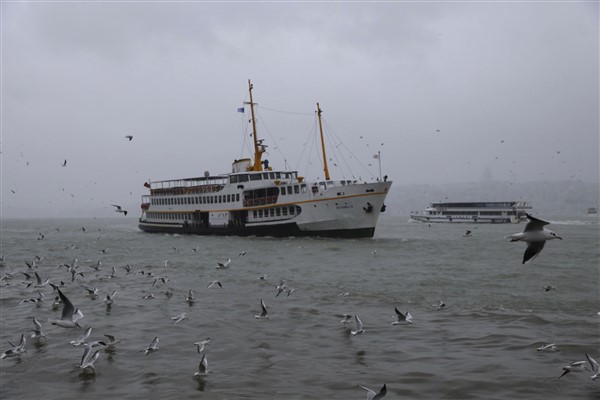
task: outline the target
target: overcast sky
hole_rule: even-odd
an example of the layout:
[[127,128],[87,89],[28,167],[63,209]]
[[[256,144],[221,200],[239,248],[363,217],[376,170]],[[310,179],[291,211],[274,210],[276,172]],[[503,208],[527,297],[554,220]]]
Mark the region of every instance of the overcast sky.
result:
[[258,134],[269,146],[266,157],[274,168],[292,167],[309,178],[323,177],[314,146],[316,101],[321,104],[330,149],[332,177],[370,179],[380,175],[374,154],[380,151],[383,172],[398,185],[417,183],[467,182],[480,180],[487,169],[494,180],[522,182],[549,180],[599,181],[599,3],[520,2],[340,3],[302,2],[284,3],[104,2],[2,3],[1,171],[2,216],[116,216],[110,204],[121,204],[137,216],[144,181],[227,173],[234,159],[248,157],[248,114],[235,112],[248,98],[248,78],[254,83],[254,99],[258,104]]

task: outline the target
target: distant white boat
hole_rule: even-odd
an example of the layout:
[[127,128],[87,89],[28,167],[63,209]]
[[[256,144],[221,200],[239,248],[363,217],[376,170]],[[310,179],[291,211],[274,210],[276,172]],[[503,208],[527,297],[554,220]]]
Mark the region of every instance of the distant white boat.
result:
[[514,201],[508,202],[437,202],[431,203],[423,212],[411,212],[411,218],[417,221],[429,223],[518,223],[527,219],[526,213],[532,208],[526,202]]

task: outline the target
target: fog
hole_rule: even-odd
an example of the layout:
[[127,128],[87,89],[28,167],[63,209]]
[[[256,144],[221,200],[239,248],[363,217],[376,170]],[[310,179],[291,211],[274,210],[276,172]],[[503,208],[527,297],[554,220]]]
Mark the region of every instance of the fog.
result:
[[120,204],[137,216],[144,182],[230,172],[232,160],[250,156],[249,114],[236,112],[248,99],[248,78],[253,81],[257,115],[257,134],[269,145],[266,157],[274,169],[291,168],[310,179],[324,176],[315,146],[315,108],[318,101],[323,111],[331,176],[366,180],[379,178],[379,168],[394,181],[393,190],[402,190],[403,185],[472,182],[492,179],[504,182],[570,181],[599,182],[599,3],[540,2],[376,3],[153,3],[135,2],[2,3],[1,217],[115,217],[113,204]]

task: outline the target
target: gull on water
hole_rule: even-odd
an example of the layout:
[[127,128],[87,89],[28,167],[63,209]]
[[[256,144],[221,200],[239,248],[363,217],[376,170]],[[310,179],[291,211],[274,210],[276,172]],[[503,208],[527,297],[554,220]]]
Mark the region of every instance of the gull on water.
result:
[[227,269],[231,263],[231,259],[229,258],[228,257],[227,261],[223,262],[217,262],[218,266],[217,265],[217,269]]
[[88,292],[87,295],[88,296],[92,299],[97,299],[99,294],[99,292],[98,288],[94,287],[93,288],[85,287],[83,288]]
[[185,313],[180,313],[182,314],[178,314],[178,315],[171,318],[173,320],[172,325],[174,325],[180,322],[185,319],[187,319],[187,314]]
[[356,326],[356,330],[350,332],[352,336],[362,334],[364,333],[362,321],[359,319],[358,315],[355,315]]
[[600,366],[596,360],[591,357],[587,352],[586,354],[586,358],[587,358],[591,368],[591,372],[594,374],[590,377],[590,379],[595,380],[599,378],[600,378]]
[[24,349],[26,342],[25,336],[23,333],[21,336],[20,342],[18,346],[13,345],[12,343],[8,342],[12,347],[12,348],[4,352],[0,355],[0,359],[10,358],[14,357],[21,358],[22,354],[23,353],[27,351]]
[[408,311],[404,314],[401,312],[395,307],[395,311],[397,320],[392,322],[391,324],[393,325],[397,325],[406,322],[412,325],[412,316]]
[[104,336],[108,338],[108,341],[103,343],[107,347],[113,347],[120,343],[120,340],[117,339],[112,335],[105,334]]
[[212,338],[209,337],[204,340],[197,342],[196,342],[193,344],[197,346],[197,352],[200,353],[204,350],[205,346],[209,344],[211,342]]
[[528,244],[524,254],[522,264],[524,264],[528,261],[532,260],[540,254],[547,240],[558,239],[562,240],[562,238],[552,231],[543,227],[549,224],[549,222],[538,219],[528,214],[526,214],[529,221],[526,225],[523,232],[507,236],[512,242],[519,241],[524,241]]
[[439,300],[439,302],[437,306],[437,310],[440,310],[445,308],[448,306],[441,300]]
[[255,315],[255,318],[260,319],[269,319],[268,314],[266,306],[263,300],[261,299],[260,303],[261,305],[261,312],[259,315]]
[[32,330],[32,332],[34,332],[31,336],[31,338],[37,338],[42,337],[46,338],[46,335],[43,333],[41,323],[34,317],[32,317],[33,322],[35,329]]
[[90,368],[95,374],[95,369],[94,364],[97,359],[98,359],[100,350],[96,350],[93,354],[91,353],[92,347],[91,345],[86,345],[85,349],[84,350],[79,368],[83,370]]
[[212,371],[208,369],[208,365],[207,361],[206,354],[203,354],[202,358],[199,364],[198,370],[199,371],[195,372],[194,376],[204,376],[212,372]]
[[547,292],[552,290],[556,290],[556,286],[547,285],[542,288]]
[[63,305],[61,316],[61,318],[56,320],[50,320],[51,324],[54,325],[65,328],[72,328],[77,327],[81,328],[77,321],[83,318],[83,313],[79,309],[75,309],[73,305],[69,299],[57,288],[58,293]]
[[562,368],[564,372],[562,374],[559,378],[560,379],[561,378],[570,372],[582,372],[588,370],[586,366],[587,361],[575,361],[577,362],[573,362],[566,366]]
[[554,352],[560,351],[558,347],[555,343],[551,343],[549,344],[545,344],[541,346],[536,349],[537,351]]
[[159,338],[157,337],[155,337],[151,343],[147,348],[143,350],[146,356],[151,353],[159,350],[158,346]]
[[108,306],[112,305],[114,298],[117,292],[117,290],[114,290],[111,295],[107,294],[105,299],[104,301],[107,306]]
[[350,314],[341,314],[337,316],[339,316],[343,318],[340,322],[341,323],[351,323],[352,321],[352,315]]
[[356,385],[359,387],[367,391],[367,400],[377,400],[382,398],[386,395],[387,391],[387,388],[385,383],[378,393],[375,392],[375,391],[362,385]]
[[185,301],[191,304],[192,303],[195,301],[194,292],[194,291],[190,289],[187,296],[185,297]]

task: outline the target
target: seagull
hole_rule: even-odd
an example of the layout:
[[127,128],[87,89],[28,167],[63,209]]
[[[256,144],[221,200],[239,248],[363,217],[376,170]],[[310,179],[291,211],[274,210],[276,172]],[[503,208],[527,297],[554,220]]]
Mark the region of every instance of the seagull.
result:
[[87,344],[87,339],[91,333],[92,329],[92,327],[88,327],[85,331],[78,339],[70,341],[69,343],[76,347]]
[[144,296],[143,295],[143,299],[153,299],[156,297],[151,293],[148,294]]
[[364,333],[363,326],[362,322],[357,315],[355,315],[356,325],[357,326],[355,331],[352,331],[350,332],[352,336],[358,335]]
[[169,280],[168,278],[160,277],[156,277],[154,281],[152,286],[154,287],[159,281],[162,281],[163,285],[164,284]]
[[527,242],[527,246],[522,263],[524,264],[528,261],[534,259],[542,250],[547,240],[558,239],[562,240],[562,237],[558,236],[555,232],[549,230],[543,227],[549,224],[549,222],[538,219],[528,214],[526,215],[529,220],[523,232],[507,236],[506,238],[510,238],[512,242],[519,241],[523,241]]
[[88,292],[87,295],[88,296],[92,299],[96,299],[98,296],[99,291],[98,288],[94,287],[93,288],[85,287],[83,288]]
[[80,328],[82,327],[76,322],[83,317],[83,313],[79,309],[75,309],[73,305],[69,299],[57,288],[58,293],[63,305],[62,311],[60,319],[50,321],[52,325],[54,325],[65,328],[73,328],[76,326]]
[[582,372],[588,368],[584,365],[588,362],[584,361],[576,361],[562,368],[564,370],[563,374],[559,377],[559,379],[570,372]]
[[547,285],[542,288],[547,292],[551,290],[556,290],[556,286]]
[[20,342],[18,346],[16,346],[9,342],[9,344],[14,347],[4,352],[0,355],[0,359],[10,358],[15,357],[21,358],[22,353],[27,352],[24,348],[26,343],[25,335],[23,333],[21,336]]
[[37,338],[42,337],[46,338],[46,336],[42,331],[42,327],[39,321],[34,317],[32,317],[33,323],[35,327],[36,328],[31,331],[35,332],[31,335],[31,338]]
[[95,373],[94,362],[98,359],[100,350],[95,351],[95,353],[91,354],[92,345],[86,345],[81,361],[79,368],[84,370],[87,368],[91,368],[94,373]]
[[149,346],[149,347],[144,350],[143,350],[146,356],[151,353],[159,350],[158,345],[159,338],[157,337],[155,337]]
[[266,306],[263,300],[261,299],[260,303],[261,305],[261,310],[262,310],[260,315],[255,315],[255,318],[260,319],[268,319],[267,310]]
[[545,344],[537,348],[536,350],[539,351],[553,352],[560,351],[557,345],[553,343],[549,343],[551,344]]
[[198,371],[199,372],[194,373],[194,376],[204,376],[212,372],[212,371],[208,369],[208,362],[207,364],[206,354],[203,354],[202,358],[199,364]]
[[199,342],[195,342],[194,344],[195,346],[196,344],[198,353],[201,353],[204,349],[205,346],[209,344],[212,339],[212,338],[209,337],[204,340]]
[[127,135],[124,137],[130,141],[134,138],[133,137],[132,135]]
[[173,320],[172,325],[174,325],[180,322],[185,319],[187,319],[187,314],[185,313],[181,313],[176,316],[171,318]]
[[407,322],[412,325],[412,315],[408,312],[406,312],[406,314],[401,313],[395,306],[395,311],[397,319],[397,320],[392,322],[391,324],[393,325],[397,325],[403,322]]
[[440,299],[437,307],[437,310],[439,310],[447,307],[445,303],[441,300]]
[[591,367],[591,371],[593,374],[590,378],[590,379],[595,380],[599,378],[600,378],[600,366],[596,360],[591,357],[588,353],[586,353],[586,357]]
[[195,301],[194,292],[194,291],[190,289],[187,296],[186,295],[185,301],[191,304],[192,303]]
[[366,387],[362,385],[356,385],[359,387],[367,391],[367,400],[377,400],[382,398],[386,395],[387,391],[386,384],[383,385],[383,386],[378,393],[377,393],[371,389]]
[[40,292],[38,292],[38,297],[36,298],[31,298],[23,299],[20,303],[19,301],[19,305],[26,302],[30,302],[37,303],[35,304],[39,307],[44,301],[43,299],[44,297],[44,293]]
[[470,230],[466,230],[465,235],[464,233],[463,237],[471,237],[472,235],[472,231]]
[[66,167],[67,163],[67,159],[66,158],[62,164],[62,167]]
[[112,204],[112,206],[116,207],[115,212],[119,213],[123,213],[124,215],[125,216],[126,216],[128,212],[126,210],[122,209],[122,207],[118,205]]
[[113,347],[120,343],[120,340],[117,339],[112,335],[105,334],[104,336],[108,338],[108,341],[104,343],[106,347]]
[[217,265],[217,269],[225,269],[229,268],[230,262],[231,264],[231,260],[229,257],[228,260],[223,263],[219,262],[217,262],[218,266]]
[[246,251],[243,251],[239,253],[238,256],[239,257],[245,256],[247,253]]
[[211,288],[218,285],[220,288],[224,288],[223,287],[220,281],[215,280],[211,282],[207,287],[207,288]]
[[352,321],[352,315],[350,314],[342,314],[338,316],[341,316],[343,319],[339,322],[342,323],[351,323]]
[[111,295],[107,294],[105,299],[104,301],[107,306],[108,306],[112,305],[115,294],[116,296],[117,290],[114,290]]

